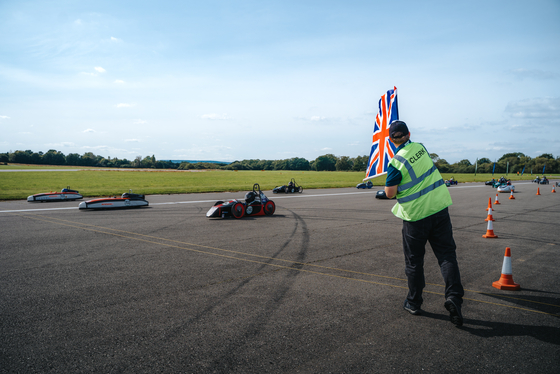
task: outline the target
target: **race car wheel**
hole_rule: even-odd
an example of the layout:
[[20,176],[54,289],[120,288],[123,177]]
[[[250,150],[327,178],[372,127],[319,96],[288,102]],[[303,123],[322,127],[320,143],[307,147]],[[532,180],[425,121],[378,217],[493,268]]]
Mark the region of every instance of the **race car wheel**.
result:
[[284,189],[284,192],[287,193],[288,193],[288,189],[287,185]]
[[238,202],[239,203],[237,203],[233,205],[231,213],[234,218],[238,219],[243,217],[245,213],[245,208],[243,204]]
[[299,193],[302,193],[303,191],[303,187],[300,186],[298,190]]
[[273,215],[275,211],[275,203],[272,201],[267,201],[265,204],[264,209],[265,215]]

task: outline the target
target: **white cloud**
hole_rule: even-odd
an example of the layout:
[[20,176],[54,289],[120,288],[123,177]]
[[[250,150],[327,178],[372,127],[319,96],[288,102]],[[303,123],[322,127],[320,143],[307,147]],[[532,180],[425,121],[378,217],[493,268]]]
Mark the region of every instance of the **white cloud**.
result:
[[103,73],[107,71],[103,68],[101,67],[94,67],[94,69],[100,73]]
[[96,131],[92,129],[91,129],[87,129],[82,132],[84,133],[91,133]]
[[322,148],[321,151],[331,151],[332,149],[333,148],[326,147],[324,148]]
[[312,121],[322,121],[326,119],[326,117],[317,116],[313,116],[309,119]]
[[82,146],[81,149],[86,149],[95,150],[111,148],[108,146],[103,145],[99,146]]
[[556,120],[560,115],[560,98],[536,98],[532,99],[527,99],[509,103],[506,108],[505,111],[508,115],[514,118],[529,119],[533,119]]
[[309,117],[294,117],[295,120],[310,121],[323,121],[327,120],[327,117],[317,116],[313,116]]
[[81,19],[77,19],[73,22],[75,23],[73,24],[80,25],[82,24],[82,20]]
[[0,120],[5,119],[9,119],[10,117],[2,115],[0,115]]
[[122,40],[114,37],[112,37],[109,39],[113,42],[122,42]]
[[120,103],[115,106],[118,108],[123,108],[132,107],[136,105],[135,103]]
[[113,83],[122,84],[126,83],[122,80],[114,80],[116,81]]
[[558,75],[554,72],[541,70],[537,69],[529,69],[519,68],[521,69],[516,69],[509,71],[512,74],[519,80],[527,79],[540,80],[551,80],[556,79]]
[[140,142],[140,140],[138,139],[126,139],[123,141],[128,142]]
[[212,113],[214,114],[205,114],[201,116],[202,119],[215,120],[227,120],[232,119],[226,114],[218,114]]
[[46,144],[47,146],[52,148],[57,147],[74,147],[75,145],[75,143],[71,142],[62,142],[58,143],[50,143]]

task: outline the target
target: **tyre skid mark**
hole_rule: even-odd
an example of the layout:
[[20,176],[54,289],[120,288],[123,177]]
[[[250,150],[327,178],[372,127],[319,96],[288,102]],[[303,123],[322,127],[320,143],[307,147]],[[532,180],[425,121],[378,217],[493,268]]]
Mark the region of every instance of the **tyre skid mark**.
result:
[[[56,218],[48,219],[43,216],[17,214],[22,217],[104,234],[174,248],[190,251],[196,253],[210,255],[258,264],[261,264],[260,269],[270,266],[280,270],[290,270],[354,281],[365,283],[404,289],[408,290],[408,286],[403,286],[353,277],[345,274],[359,275],[369,277],[376,277],[407,282],[406,279],[331,267],[314,264],[259,255],[184,242],[121,230],[74,222]],[[466,292],[506,299],[519,300],[532,304],[545,305],[560,308],[560,305],[545,303],[502,295],[473,290],[465,289]],[[553,316],[560,317],[559,313],[552,313],[482,300],[469,298],[463,299],[472,301]],[[325,271],[340,272],[346,275],[339,275],[322,271],[305,269],[305,267],[312,267]],[[229,254],[211,252],[200,249],[190,248],[186,246],[199,247]],[[427,293],[444,296],[444,293],[427,290],[423,291]],[[444,285],[429,283],[425,284],[443,288]],[[272,263],[272,261],[277,261],[291,264],[283,265]],[[256,257],[261,261],[237,256]],[[165,242],[177,243],[170,244]]]

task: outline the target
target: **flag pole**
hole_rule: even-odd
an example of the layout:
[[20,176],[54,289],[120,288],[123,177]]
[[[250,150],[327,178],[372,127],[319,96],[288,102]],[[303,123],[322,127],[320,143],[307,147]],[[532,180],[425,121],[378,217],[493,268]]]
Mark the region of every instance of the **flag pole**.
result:
[[475,164],[475,171],[474,176],[476,176],[477,171],[478,159],[477,157]]

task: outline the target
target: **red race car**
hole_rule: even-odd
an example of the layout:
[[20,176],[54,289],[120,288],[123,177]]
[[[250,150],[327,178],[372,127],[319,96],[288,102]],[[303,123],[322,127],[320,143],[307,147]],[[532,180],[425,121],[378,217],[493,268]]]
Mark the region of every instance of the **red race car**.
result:
[[275,203],[267,198],[261,190],[259,184],[253,184],[253,190],[245,194],[245,200],[234,199],[226,201],[219,201],[214,204],[206,214],[206,217],[210,218],[227,217],[231,216],[238,219],[247,216],[260,216],[265,215],[269,216],[274,214],[275,210]]

